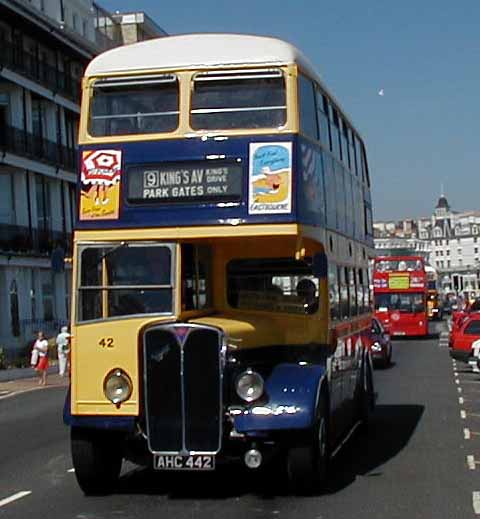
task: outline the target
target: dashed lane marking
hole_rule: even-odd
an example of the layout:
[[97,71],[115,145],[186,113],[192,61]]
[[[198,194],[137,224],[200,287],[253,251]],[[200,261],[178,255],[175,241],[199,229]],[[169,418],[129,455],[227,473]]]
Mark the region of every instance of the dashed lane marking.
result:
[[468,428],[464,428],[464,438],[468,440],[468,439],[472,439],[471,438],[470,430]]
[[66,471],[69,473],[73,473],[76,471],[74,470],[76,469],[72,468]]
[[462,388],[460,387],[458,387],[457,390],[460,394],[462,392]]
[[478,515],[480,514],[480,492],[476,491],[475,490],[472,494],[472,499],[474,512],[477,516]]
[[464,399],[463,397],[459,397],[459,404],[464,404]]
[[31,491],[21,491],[19,492],[1,500],[0,501],[0,507],[2,507],[10,503],[27,496],[31,494],[33,492]]
[[459,379],[455,379],[455,383],[458,385],[460,383]]
[[476,466],[476,464],[475,459],[473,455],[467,455],[467,465],[470,470],[475,470]]
[[466,414],[465,410],[462,409],[460,412],[460,415],[462,419],[466,419]]

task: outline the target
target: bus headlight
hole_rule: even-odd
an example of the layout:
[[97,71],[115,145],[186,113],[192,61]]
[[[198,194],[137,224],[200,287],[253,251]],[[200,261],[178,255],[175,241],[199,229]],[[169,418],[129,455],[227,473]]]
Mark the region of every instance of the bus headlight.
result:
[[235,383],[235,388],[238,396],[246,402],[253,402],[262,396],[264,391],[264,381],[261,375],[248,368],[247,370],[238,376]]
[[132,383],[128,375],[120,368],[116,368],[107,374],[104,380],[104,393],[107,399],[111,401],[112,403],[117,405],[127,400],[131,396],[133,388]]

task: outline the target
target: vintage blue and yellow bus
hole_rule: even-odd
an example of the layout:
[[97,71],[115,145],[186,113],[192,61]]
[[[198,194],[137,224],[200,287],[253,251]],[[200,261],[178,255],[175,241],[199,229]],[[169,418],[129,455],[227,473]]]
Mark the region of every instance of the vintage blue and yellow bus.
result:
[[366,339],[372,314],[367,267],[373,251],[370,186],[365,149],[361,137],[306,58],[294,46],[277,39],[249,35],[199,34],[167,37],[109,50],[91,61],[84,76],[80,130],[79,215],[74,237],[72,315],[71,389],[65,405],[65,422],[70,426],[73,463],[79,485],[87,495],[114,490],[124,459],[159,470],[212,470],[224,462],[241,463],[254,470],[275,459],[284,461],[292,490],[312,492],[326,480],[328,463],[358,424],[367,424],[375,403],[372,370]]

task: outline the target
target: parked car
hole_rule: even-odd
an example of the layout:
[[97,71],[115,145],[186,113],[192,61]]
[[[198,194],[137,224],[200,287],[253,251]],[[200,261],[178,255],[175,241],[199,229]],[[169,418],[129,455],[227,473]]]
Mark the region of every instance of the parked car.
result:
[[449,337],[450,357],[467,362],[471,359],[473,344],[475,341],[480,340],[480,312],[466,313],[463,317],[458,316],[452,327]]
[[392,354],[392,344],[390,335],[384,328],[378,319],[373,317],[371,327],[368,333],[368,341],[372,359],[375,365],[380,365],[385,368],[391,364]]

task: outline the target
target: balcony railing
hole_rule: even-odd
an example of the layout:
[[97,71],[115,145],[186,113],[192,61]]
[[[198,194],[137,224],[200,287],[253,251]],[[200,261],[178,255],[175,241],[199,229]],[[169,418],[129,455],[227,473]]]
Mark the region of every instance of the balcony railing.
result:
[[33,134],[17,128],[5,125],[0,127],[0,150],[16,154],[30,159],[42,161],[42,162],[74,172],[76,169],[76,151],[61,144],[40,137]]
[[30,79],[51,90],[55,93],[60,93],[78,104],[80,101],[80,80],[74,77],[70,73],[63,72],[39,59],[35,56],[25,50],[14,45],[10,42],[4,40],[0,42],[0,65],[8,68]]
[[0,251],[3,253],[26,254],[33,254],[45,256],[50,256],[54,249],[59,245],[65,251],[66,255],[71,255],[71,234],[60,231],[45,230],[35,229],[23,226],[6,224],[0,224]]

